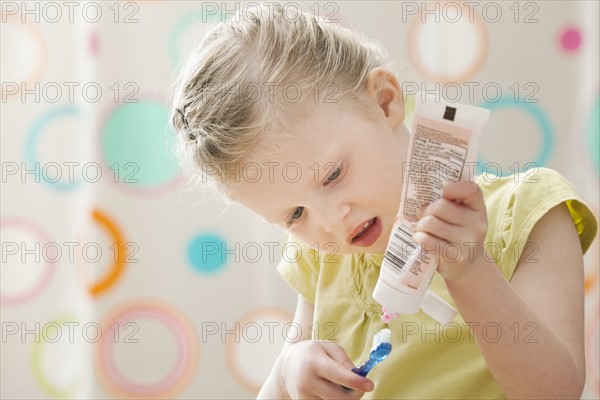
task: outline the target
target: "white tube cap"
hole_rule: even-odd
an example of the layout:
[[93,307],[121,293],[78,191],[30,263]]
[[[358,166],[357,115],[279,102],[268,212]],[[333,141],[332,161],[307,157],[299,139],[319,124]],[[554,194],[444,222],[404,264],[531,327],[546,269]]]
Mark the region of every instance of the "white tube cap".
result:
[[453,320],[457,313],[456,309],[455,309],[448,303],[434,292],[427,290],[422,303],[422,307],[423,311],[435,320],[441,324],[445,325],[449,323]]
[[415,314],[421,309],[425,292],[421,294],[412,294],[406,293],[385,283],[382,279],[379,279],[375,287],[373,294],[373,298],[385,308],[389,312],[401,314]]

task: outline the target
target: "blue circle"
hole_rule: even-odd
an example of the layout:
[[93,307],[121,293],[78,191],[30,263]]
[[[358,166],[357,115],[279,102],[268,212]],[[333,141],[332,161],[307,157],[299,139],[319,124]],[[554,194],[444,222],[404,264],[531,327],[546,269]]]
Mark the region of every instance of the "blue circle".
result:
[[53,120],[66,116],[80,116],[80,112],[75,106],[65,106],[51,111],[38,119],[31,129],[28,135],[25,146],[25,161],[28,171],[36,170],[36,182],[41,177],[40,182],[48,185],[54,189],[65,191],[73,190],[79,187],[81,183],[80,178],[71,182],[57,181],[49,180],[44,171],[44,168],[35,168],[38,163],[35,148],[36,143],[42,133],[43,127]]
[[[539,126],[542,137],[542,148],[536,159],[532,163],[537,166],[545,166],[551,154],[554,144],[554,133],[550,121],[541,108],[534,103],[524,102],[515,102],[512,97],[502,97],[496,102],[483,102],[480,106],[491,110],[499,108],[504,108],[515,107],[523,110],[533,117]],[[485,165],[485,162],[480,156],[478,159],[477,171],[478,175],[482,173],[482,166]],[[504,174],[504,171],[500,171],[502,176],[506,176],[509,174]],[[531,163],[527,163],[523,165],[526,166]]]
[[226,265],[228,257],[227,244],[223,238],[217,234],[209,233],[202,233],[193,238],[188,246],[187,253],[188,261],[193,268],[199,272],[207,274],[212,274],[221,270]]

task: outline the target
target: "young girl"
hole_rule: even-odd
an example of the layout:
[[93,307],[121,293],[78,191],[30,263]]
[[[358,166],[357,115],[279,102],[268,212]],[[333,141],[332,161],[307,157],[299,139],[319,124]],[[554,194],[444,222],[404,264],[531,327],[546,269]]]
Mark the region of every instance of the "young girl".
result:
[[[299,243],[297,257],[283,259],[277,269],[298,294],[295,322],[301,327],[302,340],[286,343],[258,397],[265,398],[462,398],[580,398],[585,378],[583,338],[583,254],[595,238],[597,220],[569,182],[552,170],[541,168],[532,173],[506,177],[480,176],[476,181],[446,185],[442,199],[427,206],[415,228],[414,238],[425,247],[442,255],[430,288],[460,311],[452,323],[442,326],[423,313],[400,316],[390,322],[393,353],[364,379],[349,370],[368,357],[373,337],[383,327],[381,306],[371,298],[400,201],[404,161],[408,142],[403,95],[398,80],[387,68],[383,50],[346,28],[272,4],[245,10],[244,17],[219,24],[207,37],[183,70],[174,102],[173,123],[180,139],[180,154],[185,167],[197,167],[199,183],[208,176],[219,191],[271,222],[290,230],[290,240]],[[448,243],[459,244],[462,256],[443,256]]]

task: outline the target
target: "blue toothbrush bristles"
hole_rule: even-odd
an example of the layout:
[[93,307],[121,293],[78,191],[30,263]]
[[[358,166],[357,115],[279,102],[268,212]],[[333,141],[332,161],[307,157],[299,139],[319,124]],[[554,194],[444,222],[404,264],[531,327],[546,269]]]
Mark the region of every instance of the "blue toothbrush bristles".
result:
[[380,362],[387,358],[390,353],[392,348],[391,343],[391,330],[386,328],[381,330],[375,335],[369,358],[366,362],[359,366],[355,366],[352,371],[364,377],[369,373],[372,368]]

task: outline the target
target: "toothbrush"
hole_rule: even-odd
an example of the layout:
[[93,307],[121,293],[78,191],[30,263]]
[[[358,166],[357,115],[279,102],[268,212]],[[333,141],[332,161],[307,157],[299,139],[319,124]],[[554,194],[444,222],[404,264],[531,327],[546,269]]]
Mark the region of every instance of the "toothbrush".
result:
[[386,359],[390,353],[392,348],[391,343],[391,329],[384,328],[375,335],[369,358],[366,362],[359,366],[355,366],[351,371],[365,378],[372,368],[380,362]]

